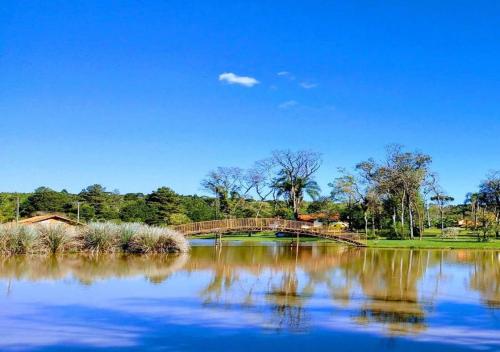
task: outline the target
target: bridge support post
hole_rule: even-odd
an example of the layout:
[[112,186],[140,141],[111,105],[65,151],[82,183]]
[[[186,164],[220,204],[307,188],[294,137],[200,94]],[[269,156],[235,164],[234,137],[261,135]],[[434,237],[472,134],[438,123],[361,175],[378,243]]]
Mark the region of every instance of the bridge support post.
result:
[[215,234],[215,238],[214,245],[217,246],[222,246],[222,235],[221,233],[217,233]]

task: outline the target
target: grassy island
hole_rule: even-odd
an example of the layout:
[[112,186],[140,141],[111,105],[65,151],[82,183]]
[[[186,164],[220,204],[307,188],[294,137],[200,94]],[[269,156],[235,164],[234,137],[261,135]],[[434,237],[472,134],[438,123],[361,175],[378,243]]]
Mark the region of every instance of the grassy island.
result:
[[69,252],[112,253],[116,252],[140,254],[155,253],[188,252],[189,248],[189,243],[182,234],[167,228],[134,223],[117,224],[106,222],[104,223],[92,223],[80,226],[70,226],[59,224],[48,224],[26,225],[13,223],[0,225],[0,254],[6,255],[25,254],[52,254]]

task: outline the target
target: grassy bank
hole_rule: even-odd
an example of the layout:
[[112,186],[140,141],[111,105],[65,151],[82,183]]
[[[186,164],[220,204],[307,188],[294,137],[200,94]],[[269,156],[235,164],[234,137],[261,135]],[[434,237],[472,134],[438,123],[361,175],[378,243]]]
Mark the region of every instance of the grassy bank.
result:
[[[376,240],[368,240],[367,246],[377,248],[425,248],[446,249],[450,248],[475,249],[500,249],[500,240],[492,239],[488,242],[478,242],[476,237],[463,234],[456,239],[442,239],[437,236],[431,235],[425,237],[421,240],[390,240],[382,237]],[[240,233],[222,235],[222,241],[259,242],[280,242],[289,243],[296,240],[296,235],[288,235],[284,237],[276,237],[273,232],[265,232],[261,233],[255,233],[250,236]],[[300,236],[300,242],[305,243],[312,243],[316,242],[327,243],[336,243],[330,240],[321,238],[305,236]],[[208,235],[203,235],[193,236],[194,239],[215,239],[213,234]]]
[[416,239],[414,240],[390,240],[386,239],[368,240],[368,247],[385,248],[416,248],[439,249],[500,249],[500,240],[492,239],[487,242],[480,242],[475,238],[462,236],[456,239],[441,239],[437,237],[425,237],[421,240]]
[[[263,232],[261,233],[253,233],[250,237],[247,233],[242,233],[224,234],[222,237],[222,241],[232,241],[255,242],[290,242],[296,240],[296,235],[287,235],[283,237],[276,237],[275,232]],[[299,237],[300,242],[332,242],[325,239],[315,237],[303,236]],[[190,238],[197,239],[215,239],[215,237],[212,233],[207,235],[198,235]]]
[[7,224],[0,225],[0,254],[6,255],[25,254],[52,254],[68,252],[86,252],[97,253],[102,252],[111,253],[115,252],[132,253],[154,253],[187,252],[190,245],[183,235],[170,229],[133,223],[120,224],[108,223],[91,223],[84,226],[74,227],[57,224],[49,224],[29,225]]

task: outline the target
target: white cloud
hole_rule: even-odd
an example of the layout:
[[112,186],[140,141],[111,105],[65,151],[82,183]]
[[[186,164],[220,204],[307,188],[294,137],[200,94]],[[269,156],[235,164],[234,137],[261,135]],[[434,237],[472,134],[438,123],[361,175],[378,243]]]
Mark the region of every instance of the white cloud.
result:
[[281,71],[276,74],[279,76],[284,77],[289,79],[290,80],[295,80],[295,76],[293,76],[290,72],[286,71]]
[[317,87],[318,85],[314,83],[313,83],[304,82],[300,83],[300,86],[305,89],[311,89]]
[[283,109],[288,109],[298,105],[298,102],[294,100],[289,100],[284,102],[279,105],[278,104],[278,108]]
[[239,76],[233,73],[226,72],[219,75],[219,81],[223,81],[229,84],[236,84],[241,85],[247,87],[252,87],[257,84],[259,83],[259,81],[252,77],[244,76]]

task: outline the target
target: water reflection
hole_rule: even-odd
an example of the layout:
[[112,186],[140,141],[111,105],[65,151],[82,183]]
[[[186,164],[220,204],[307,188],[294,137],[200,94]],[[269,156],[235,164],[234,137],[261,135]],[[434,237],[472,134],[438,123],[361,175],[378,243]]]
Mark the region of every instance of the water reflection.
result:
[[[286,246],[193,247],[191,254],[162,256],[127,256],[117,255],[89,256],[73,255],[53,257],[23,256],[4,258],[0,261],[0,278],[5,284],[7,296],[23,296],[26,283],[43,291],[45,283],[65,283],[54,288],[59,294],[75,283],[81,287],[109,287],[105,294],[113,303],[105,302],[106,309],[125,312],[133,311],[143,318],[151,314],[161,314],[162,328],[180,326],[226,329],[252,327],[253,332],[317,334],[321,331],[369,334],[381,337],[396,337],[429,343],[446,343],[468,348],[474,346],[486,349],[500,348],[500,340],[493,332],[500,328],[498,313],[500,306],[500,251],[381,250],[316,245],[297,249]],[[148,286],[139,293],[131,289],[134,295],[133,299],[115,288],[121,282],[145,278]],[[43,298],[25,295],[24,304],[45,303]],[[460,314],[468,310],[472,311],[470,321]],[[76,298],[74,304],[84,304],[82,298]],[[453,338],[455,333],[456,339],[443,339],[444,334]],[[133,328],[142,326],[131,323]]]

